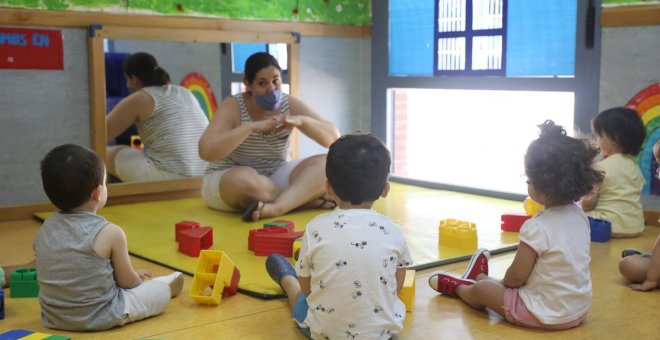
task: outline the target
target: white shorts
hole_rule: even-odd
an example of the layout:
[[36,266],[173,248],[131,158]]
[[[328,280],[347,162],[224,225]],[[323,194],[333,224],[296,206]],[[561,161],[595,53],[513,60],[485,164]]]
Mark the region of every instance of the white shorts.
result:
[[[220,195],[219,188],[219,184],[223,175],[230,169],[226,169],[224,170],[216,171],[205,175],[202,186],[202,197],[203,199],[209,207],[217,210],[229,212],[235,212],[240,211],[227,205]],[[289,161],[276,170],[269,178],[281,191],[289,186],[289,177],[295,168],[303,159],[297,159]]]
[[128,147],[120,150],[115,157],[115,170],[118,178],[124,182],[156,181],[163,180],[186,178],[183,176],[167,172],[160,169],[155,166],[150,159],[148,159],[143,151],[133,148]]
[[165,309],[170,301],[171,297],[170,285],[164,282],[152,279],[143,282],[135,288],[123,290],[125,306],[124,311],[124,318],[120,324],[121,325],[141,320],[153,316],[161,314]]

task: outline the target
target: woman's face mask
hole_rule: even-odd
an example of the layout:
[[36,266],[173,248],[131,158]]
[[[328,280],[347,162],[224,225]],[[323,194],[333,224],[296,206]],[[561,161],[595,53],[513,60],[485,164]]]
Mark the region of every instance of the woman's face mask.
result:
[[280,106],[282,99],[282,92],[280,89],[276,89],[271,92],[267,93],[263,95],[253,95],[258,105],[265,110],[272,111],[276,109]]

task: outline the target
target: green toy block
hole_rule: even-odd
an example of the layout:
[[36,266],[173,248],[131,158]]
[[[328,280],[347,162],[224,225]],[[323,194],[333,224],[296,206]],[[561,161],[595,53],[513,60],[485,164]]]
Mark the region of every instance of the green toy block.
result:
[[278,227],[286,229],[287,227],[287,223],[285,222],[271,221],[263,224],[264,229],[265,228],[274,227]]
[[39,287],[37,279],[37,273],[36,269],[32,268],[21,268],[23,269],[18,269],[12,272],[10,280],[10,297],[14,298],[31,297],[37,297],[39,292]]
[[50,336],[43,339],[45,340],[71,340],[71,337],[59,335],[52,335]]

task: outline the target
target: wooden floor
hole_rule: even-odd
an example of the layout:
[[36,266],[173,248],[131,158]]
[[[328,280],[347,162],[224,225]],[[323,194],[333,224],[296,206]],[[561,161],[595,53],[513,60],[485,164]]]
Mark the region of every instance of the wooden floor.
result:
[[[592,258],[591,269],[594,291],[592,307],[585,323],[576,329],[552,333],[529,330],[510,325],[495,314],[472,309],[460,301],[439,295],[427,285],[428,277],[435,271],[442,270],[457,274],[461,274],[467,263],[458,263],[418,272],[416,289],[415,310],[406,317],[404,331],[399,335],[399,339],[518,339],[540,336],[551,338],[592,339],[660,339],[660,290],[645,293],[635,292],[626,287],[617,266],[621,248],[633,247],[648,251],[660,232],[659,227],[648,227],[642,237],[634,239],[614,240],[607,243],[592,243]],[[10,299],[6,290],[6,318],[0,321],[0,331],[22,329],[51,334],[69,335],[74,339],[141,339],[145,338],[178,339],[304,339],[291,320],[285,298],[267,301],[240,294],[224,299],[220,306],[207,306],[199,305],[187,296],[192,282],[192,277],[186,277],[183,294],[173,300],[162,315],[109,331],[92,333],[73,333],[46,329],[41,325],[39,304],[36,298]],[[7,265],[26,262],[32,259],[32,240],[40,224],[35,221],[0,222],[0,265]],[[501,277],[513,258],[513,253],[494,256],[490,261],[492,276]],[[134,267],[149,269],[156,275],[169,274],[169,269],[132,257]]]

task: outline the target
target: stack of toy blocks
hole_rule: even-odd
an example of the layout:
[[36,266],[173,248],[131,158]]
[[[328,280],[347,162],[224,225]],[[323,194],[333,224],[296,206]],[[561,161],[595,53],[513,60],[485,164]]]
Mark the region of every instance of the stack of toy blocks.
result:
[[611,222],[606,220],[593,218],[588,216],[588,218],[590,225],[590,235],[591,241],[596,242],[608,242],[611,237]]
[[453,219],[440,220],[439,231],[439,245],[472,252],[476,251],[478,242],[477,237],[477,231],[475,223]]
[[287,220],[276,220],[276,221],[265,223],[263,228],[250,230],[248,237],[248,250],[254,251],[254,254],[260,256],[266,256],[277,253],[290,258],[293,254],[293,244],[295,240],[303,235],[303,231],[298,232],[294,231],[295,223]]
[[40,333],[22,329],[16,329],[0,334],[0,340],[13,340],[17,339],[32,340],[71,340],[71,337],[65,336]]
[[[238,285],[240,278],[240,272],[228,256],[223,251],[213,250],[202,250],[198,262],[189,296],[200,303],[215,305],[220,304],[222,297],[236,294],[238,291]],[[211,289],[210,295],[204,292],[209,289]]]
[[405,305],[407,312],[411,312],[414,310],[415,290],[415,270],[406,270],[405,280],[402,288],[398,295],[398,296]]
[[516,212],[510,212],[501,215],[501,230],[509,232],[519,232],[521,228],[525,221],[526,221],[532,217],[526,213]]
[[179,251],[191,256],[198,257],[202,249],[208,249],[212,247],[213,243],[213,229],[210,227],[200,227],[200,223],[193,221],[182,221],[175,224],[175,239],[178,244]]
[[33,297],[37,297],[39,292],[39,287],[37,279],[37,270],[33,268],[22,268],[18,269],[11,273],[10,282],[10,297],[14,298]]

